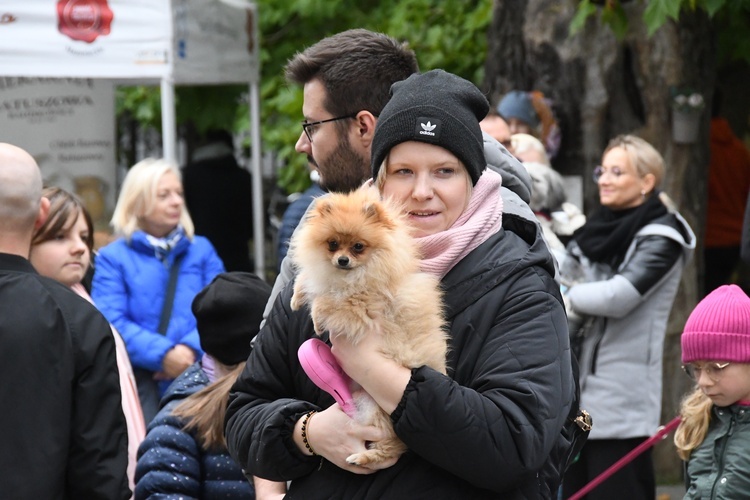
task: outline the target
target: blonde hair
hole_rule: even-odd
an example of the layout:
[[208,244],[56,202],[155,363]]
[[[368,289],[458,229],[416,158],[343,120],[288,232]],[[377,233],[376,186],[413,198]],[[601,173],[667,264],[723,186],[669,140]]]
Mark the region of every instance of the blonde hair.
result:
[[183,428],[187,431],[193,431],[198,441],[205,450],[226,449],[226,442],[224,434],[224,422],[229,393],[232,386],[244,367],[246,362],[243,361],[236,365],[231,371],[214,382],[184,400],[173,409],[173,415],[186,421]]
[[378,170],[376,178],[375,177],[374,182],[378,190],[382,193],[385,182],[387,176],[386,169],[387,171],[387,166],[389,155],[386,155],[383,160],[383,161]]
[[664,161],[661,155],[651,144],[637,136],[629,135],[620,135],[611,140],[604,151],[603,156],[611,150],[618,147],[623,149],[628,157],[631,163],[636,169],[640,177],[650,174],[655,176],[654,188],[659,187],[663,179],[665,171]]
[[[175,163],[162,159],[146,158],[133,166],[126,175],[112,216],[111,223],[116,233],[120,234],[129,239],[136,230],[140,228],[139,219],[151,213],[156,201],[158,183],[164,174],[168,172],[174,173],[181,182],[181,175],[179,169]],[[183,208],[181,212],[180,223],[189,239],[194,236],[194,226],[183,200]]]
[[533,151],[541,155],[542,161],[538,162],[548,166],[551,166],[550,161],[545,148],[541,141],[532,135],[519,133],[511,135],[511,142],[514,155],[521,154],[527,151]]
[[704,394],[700,388],[696,387],[693,392],[687,395],[682,401],[680,415],[682,420],[677,429],[674,438],[674,443],[677,449],[677,453],[681,459],[687,461],[693,450],[697,448],[705,439],[709,426],[713,404],[710,398]]

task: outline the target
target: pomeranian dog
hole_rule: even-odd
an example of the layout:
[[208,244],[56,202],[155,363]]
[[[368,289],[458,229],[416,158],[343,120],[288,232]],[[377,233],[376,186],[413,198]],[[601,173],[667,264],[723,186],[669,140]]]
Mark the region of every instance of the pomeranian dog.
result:
[[[309,304],[316,334],[327,332],[346,336],[354,345],[378,327],[384,337],[383,354],[406,367],[415,368],[425,365],[446,374],[447,337],[442,309],[442,298],[438,278],[420,271],[420,255],[407,223],[399,208],[387,201],[382,201],[375,187],[363,187],[349,194],[330,194],[318,200],[290,242],[290,256],[298,271],[291,303],[293,311]],[[379,463],[401,455],[406,449],[405,444],[397,438],[388,415],[363,390],[355,391],[356,421],[389,431],[390,438],[371,445],[368,451],[352,455],[346,459],[350,464],[363,465]]]

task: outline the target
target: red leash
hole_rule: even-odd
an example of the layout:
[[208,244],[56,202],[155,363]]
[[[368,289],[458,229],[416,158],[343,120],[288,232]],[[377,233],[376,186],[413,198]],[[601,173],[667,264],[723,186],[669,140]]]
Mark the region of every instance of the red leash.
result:
[[679,415],[664,426],[659,427],[658,431],[653,436],[646,440],[616,462],[567,500],[579,500],[602,483],[620,469],[633,460],[639,455],[649,448],[655,445],[655,443],[665,438],[668,433],[677,428],[681,420]]

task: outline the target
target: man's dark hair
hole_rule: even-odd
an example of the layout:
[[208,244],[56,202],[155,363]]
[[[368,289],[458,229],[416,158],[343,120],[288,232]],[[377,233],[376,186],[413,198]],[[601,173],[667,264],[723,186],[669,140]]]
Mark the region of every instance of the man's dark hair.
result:
[[390,96],[390,88],[393,83],[406,79],[410,75],[419,71],[415,54],[406,43],[402,43],[389,36],[363,29],[351,29],[323,39],[292,58],[286,65],[285,72],[286,79],[291,82],[303,85],[316,78],[320,79],[324,86],[327,94],[324,106],[334,116],[342,116],[366,110],[378,117]]

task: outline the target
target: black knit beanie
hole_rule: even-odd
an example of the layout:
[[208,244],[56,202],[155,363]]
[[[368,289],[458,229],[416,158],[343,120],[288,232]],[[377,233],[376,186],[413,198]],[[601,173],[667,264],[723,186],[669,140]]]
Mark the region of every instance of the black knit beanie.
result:
[[451,152],[463,163],[475,185],[486,166],[481,129],[479,123],[487,114],[489,107],[487,99],[475,85],[464,79],[442,70],[434,70],[421,74],[415,74],[391,86],[391,98],[379,116],[372,145],[371,160],[373,178],[376,178],[384,160],[391,149],[402,142],[417,141],[440,146]]
[[226,272],[218,275],[202,290],[197,294],[192,303],[192,310],[196,319],[201,347],[205,352],[223,364],[230,366],[246,360],[250,353],[250,342],[258,332],[264,310],[272,288],[254,274],[245,272]]

